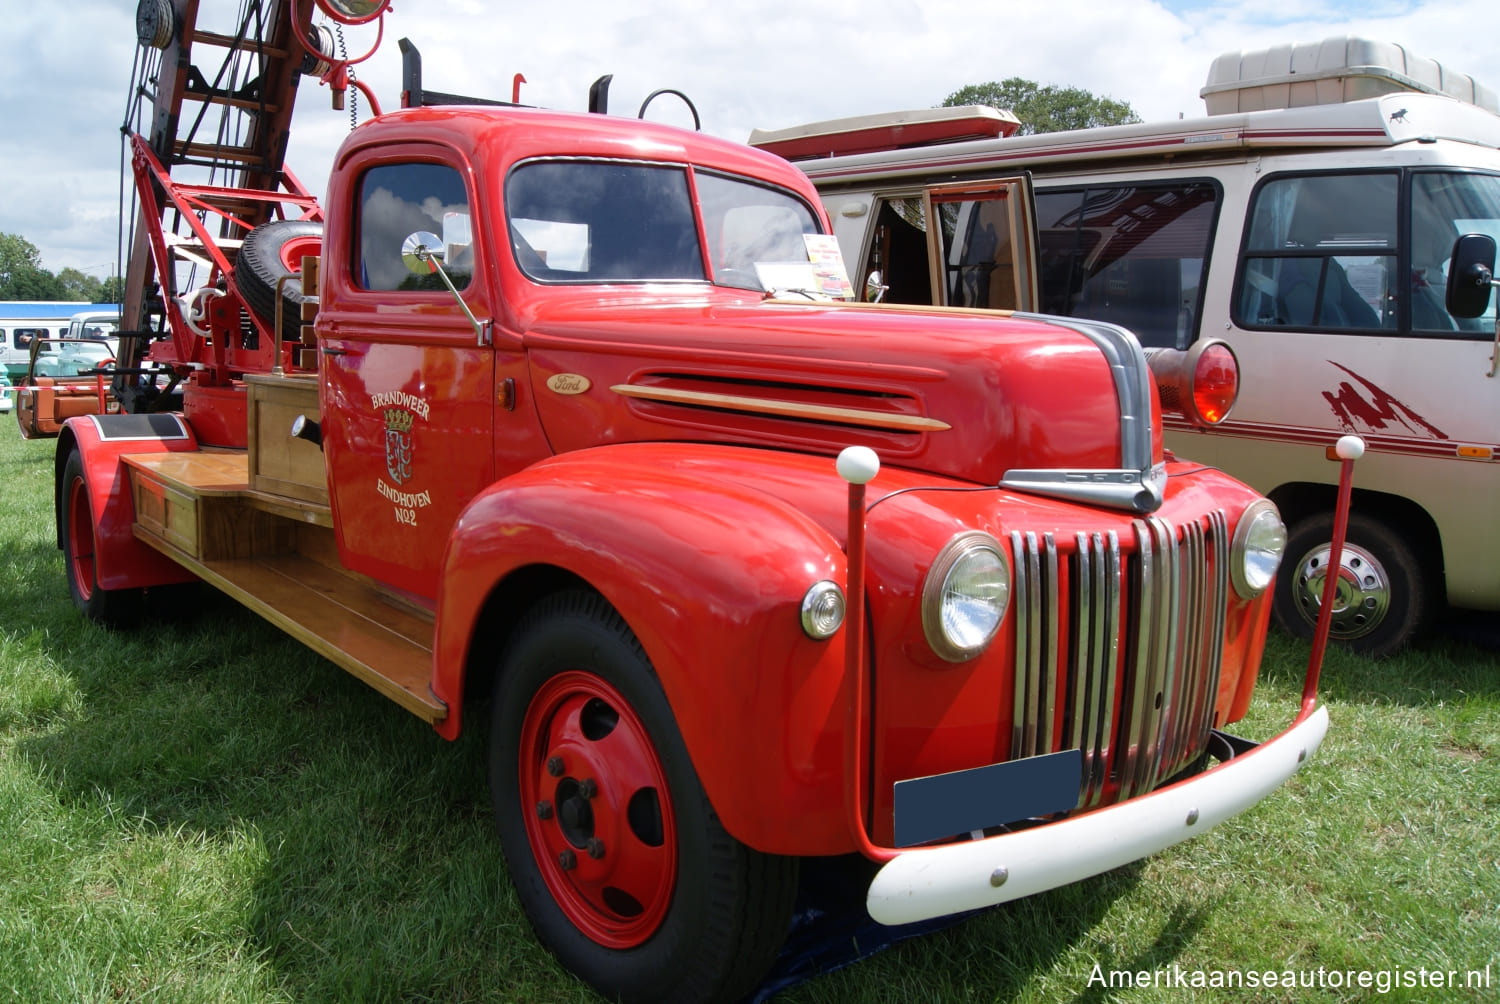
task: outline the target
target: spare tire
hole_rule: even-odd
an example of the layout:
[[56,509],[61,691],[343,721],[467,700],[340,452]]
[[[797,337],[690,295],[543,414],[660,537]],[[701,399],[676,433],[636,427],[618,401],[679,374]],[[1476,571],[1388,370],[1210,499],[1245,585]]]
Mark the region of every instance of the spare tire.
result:
[[254,228],[245,238],[237,258],[234,275],[236,284],[248,308],[274,331],[277,313],[277,284],[284,276],[300,276],[282,283],[280,298],[283,337],[289,341],[296,339],[301,323],[301,305],[310,295],[304,293],[300,277],[302,256],[320,254],[323,230],[322,223],[302,221],[273,221]]

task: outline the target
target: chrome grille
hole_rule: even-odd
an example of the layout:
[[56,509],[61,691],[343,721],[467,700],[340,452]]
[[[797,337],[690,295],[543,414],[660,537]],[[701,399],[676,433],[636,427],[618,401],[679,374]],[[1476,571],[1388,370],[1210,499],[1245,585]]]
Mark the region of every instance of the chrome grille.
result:
[[1085,756],[1078,805],[1088,807],[1142,793],[1184,768],[1206,748],[1218,691],[1228,587],[1228,532],[1224,513],[1217,511],[1179,527],[1157,517],[1133,520],[1126,554],[1116,533],[1079,533],[1060,547],[1053,534],[1011,533],[1015,573],[1016,665],[1011,753],[1013,758],[1079,748]]

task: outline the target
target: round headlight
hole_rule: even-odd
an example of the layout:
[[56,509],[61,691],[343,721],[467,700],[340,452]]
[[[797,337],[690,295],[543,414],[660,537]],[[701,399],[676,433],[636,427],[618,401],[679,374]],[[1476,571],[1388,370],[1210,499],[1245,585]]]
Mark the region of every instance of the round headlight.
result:
[[801,607],[801,623],[806,634],[816,640],[825,640],[837,632],[845,617],[845,601],[843,592],[837,584],[828,580],[823,580],[810,587],[804,597]]
[[1253,599],[1265,591],[1273,582],[1284,553],[1287,541],[1287,531],[1274,504],[1262,498],[1252,503],[1241,517],[1232,544],[1230,570],[1235,589],[1244,599]]
[[1010,588],[1010,570],[1002,547],[991,535],[971,530],[958,535],[943,548],[929,570],[923,589],[922,616],[925,635],[932,650],[946,662],[963,662],[979,654],[992,641],[1002,622],[1007,608]]

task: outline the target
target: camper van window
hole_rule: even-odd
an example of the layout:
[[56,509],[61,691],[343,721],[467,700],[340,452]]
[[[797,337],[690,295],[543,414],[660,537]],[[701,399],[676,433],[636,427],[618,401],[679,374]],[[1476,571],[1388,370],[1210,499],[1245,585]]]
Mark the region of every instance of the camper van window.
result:
[[1484,233],[1500,241],[1500,177],[1485,174],[1431,171],[1414,173],[1411,188],[1411,328],[1414,334],[1436,337],[1488,339],[1493,336],[1496,298],[1492,297],[1486,315],[1474,318],[1453,318],[1444,306],[1448,267],[1455,239],[1466,233]]
[[1195,338],[1211,239],[1222,194],[1216,181],[1180,180],[1167,183],[1038,191],[1035,197],[1039,240],[1041,308],[1046,312],[1113,322],[1132,329],[1144,346],[1186,348]]
[[1395,283],[1397,272],[1397,203],[1399,175],[1385,172],[1275,178],[1262,185],[1254,195],[1241,272],[1236,320],[1243,326],[1364,331],[1397,328],[1398,318]]

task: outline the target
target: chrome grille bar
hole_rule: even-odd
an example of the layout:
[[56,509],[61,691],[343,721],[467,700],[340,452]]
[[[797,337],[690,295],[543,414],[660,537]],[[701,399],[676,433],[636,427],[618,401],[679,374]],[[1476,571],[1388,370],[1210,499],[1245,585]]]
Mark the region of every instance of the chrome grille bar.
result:
[[1081,780],[1079,806],[1089,807],[1099,804],[1107,779],[1113,732],[1120,601],[1120,550],[1116,533],[1088,535],[1080,532],[1075,537],[1074,612],[1076,631],[1071,676],[1068,687],[1072,709],[1069,734],[1064,738],[1068,748],[1081,748],[1084,753],[1084,772]]
[[1056,715],[1059,631],[1058,556],[1052,534],[1045,534],[1040,541],[1036,533],[1012,531],[1011,535],[1017,594],[1021,599],[1016,606],[1017,625],[1015,694],[1013,703],[1012,758],[1030,756],[1053,751]]
[[[1036,582],[1039,570],[1034,565],[1031,550],[1023,546],[1023,535],[1013,530],[1011,534],[1015,583],[1016,651],[1013,708],[1011,759],[1032,755],[1035,733],[1035,721],[1032,711],[1034,695],[1039,686],[1036,676],[1039,671],[1035,650],[1036,622],[1040,615],[1040,597]],[[1033,542],[1035,534],[1027,534]]]
[[1229,537],[1226,518],[1221,510],[1209,514],[1206,528],[1194,523],[1194,528],[1203,536],[1201,545],[1206,553],[1198,568],[1202,581],[1200,600],[1202,640],[1192,651],[1199,653],[1198,662],[1192,675],[1199,686],[1194,692],[1187,719],[1183,721],[1179,735],[1182,745],[1177,761],[1172,765],[1172,774],[1182,769],[1205,748],[1213,722],[1221,675],[1225,619],[1229,588]]

